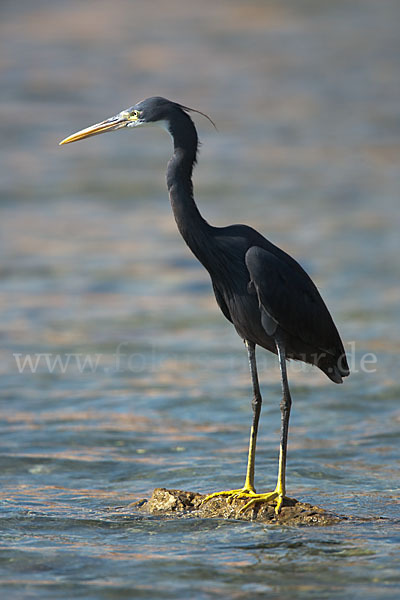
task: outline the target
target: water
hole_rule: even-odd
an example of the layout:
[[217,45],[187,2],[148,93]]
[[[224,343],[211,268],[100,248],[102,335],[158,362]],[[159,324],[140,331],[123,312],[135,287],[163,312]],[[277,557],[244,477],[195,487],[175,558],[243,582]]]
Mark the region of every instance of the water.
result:
[[[151,2],[51,1],[2,3],[1,30],[1,269],[0,273],[1,333],[1,532],[0,565],[2,594],[10,598],[292,598],[395,599],[399,585],[399,321],[399,63],[397,2],[208,2]],[[288,483],[290,495],[354,518],[329,528],[265,527],[257,523],[146,516],[128,507],[131,501],[147,497],[155,486],[164,486],[205,492],[243,485],[250,417],[250,389],[246,355],[239,338],[218,311],[206,275],[179,238],[166,197],[163,171],[171,149],[168,136],[154,129],[104,136],[65,148],[56,147],[61,138],[152,94],[162,94],[210,113],[219,126],[218,134],[200,117],[196,118],[203,144],[195,179],[197,203],[212,223],[248,222],[297,257],[315,279],[334,315],[349,354],[353,375],[341,386],[335,386],[315,370],[291,364],[289,373],[294,403],[289,442]],[[275,484],[279,430],[279,374],[275,358],[260,350],[258,357],[264,397],[256,472],[257,488],[268,490]]]

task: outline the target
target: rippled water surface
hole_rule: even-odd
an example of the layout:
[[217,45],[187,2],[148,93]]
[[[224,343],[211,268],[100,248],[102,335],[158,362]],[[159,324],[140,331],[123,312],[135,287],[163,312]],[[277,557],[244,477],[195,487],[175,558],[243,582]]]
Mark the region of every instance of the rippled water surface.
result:
[[[400,583],[399,436],[399,142],[399,3],[392,1],[185,2],[28,0],[2,3],[0,23],[1,233],[0,299],[1,353],[0,592],[7,598],[147,598],[396,599]],[[102,136],[60,149],[56,143],[68,134],[157,93],[207,112],[218,124],[218,133],[198,114],[196,121],[203,144],[195,175],[196,197],[204,216],[216,225],[246,221],[299,259],[316,281],[334,316],[349,354],[352,376],[341,386],[335,386],[314,369],[291,364],[289,373],[294,403],[290,433],[287,479],[290,495],[356,518],[328,528],[266,527],[256,523],[146,516],[128,506],[161,486],[204,492],[243,485],[250,418],[250,386],[245,348],[214,302],[208,277],[179,237],[168,203],[163,175],[171,148],[168,136],[155,128]],[[258,355],[264,400],[257,458],[256,482],[260,491],[275,484],[279,435],[280,374],[274,357],[261,350]]]

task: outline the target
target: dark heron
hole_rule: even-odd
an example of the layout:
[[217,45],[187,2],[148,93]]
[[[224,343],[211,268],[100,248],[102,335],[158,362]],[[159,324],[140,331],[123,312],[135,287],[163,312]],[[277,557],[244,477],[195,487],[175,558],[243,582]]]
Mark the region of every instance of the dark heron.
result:
[[[342,378],[350,374],[342,342],[331,316],[315,285],[300,265],[290,256],[249,226],[238,224],[222,227],[213,227],[200,214],[193,197],[192,173],[196,161],[199,142],[194,124],[188,113],[195,110],[160,97],[151,97],[102,122],[82,130],[64,139],[60,144],[66,144],[105,132],[157,123],[163,126],[172,136],[175,151],[168,164],[166,176],[169,196],[177,226],[187,245],[209,273],[217,302],[224,315],[233,325],[245,344],[248,352],[253,391],[252,409],[253,415],[249,447],[246,479],[243,488],[210,494],[205,500],[218,496],[238,497],[248,499],[243,510],[261,501],[275,501],[278,514],[286,495],[285,475],[288,431],[291,401],[286,368],[286,359],[298,360],[317,366],[333,382],[342,384]],[[257,344],[278,356],[282,384],[280,452],[277,483],[274,491],[257,494],[254,483],[256,441],[262,401],[258,379],[255,350]]]

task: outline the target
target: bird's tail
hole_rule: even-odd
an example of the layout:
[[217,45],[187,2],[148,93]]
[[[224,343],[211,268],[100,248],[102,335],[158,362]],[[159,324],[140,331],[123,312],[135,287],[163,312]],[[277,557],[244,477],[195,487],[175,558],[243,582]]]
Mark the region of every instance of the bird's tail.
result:
[[346,377],[350,374],[350,370],[348,364],[346,355],[344,352],[337,358],[336,362],[332,362],[332,358],[328,361],[329,360],[322,361],[318,366],[333,382],[338,383],[342,383],[344,377]]

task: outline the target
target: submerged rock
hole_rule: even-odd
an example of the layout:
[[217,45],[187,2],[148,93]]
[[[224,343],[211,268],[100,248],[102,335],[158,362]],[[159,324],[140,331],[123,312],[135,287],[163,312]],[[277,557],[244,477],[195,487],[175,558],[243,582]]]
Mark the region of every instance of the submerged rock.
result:
[[286,499],[279,514],[275,513],[275,503],[259,503],[243,512],[239,512],[247,502],[247,499],[234,498],[229,502],[225,496],[217,496],[202,504],[203,499],[207,496],[194,492],[161,488],[156,488],[150,499],[132,504],[131,506],[152,514],[176,514],[183,515],[191,513],[195,516],[202,518],[215,518],[249,520],[270,523],[293,525],[331,525],[345,520],[345,518],[328,512],[321,508],[307,503],[303,503],[294,499]]

